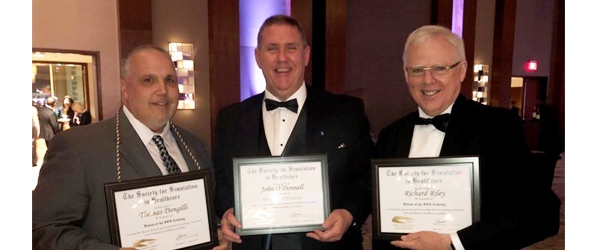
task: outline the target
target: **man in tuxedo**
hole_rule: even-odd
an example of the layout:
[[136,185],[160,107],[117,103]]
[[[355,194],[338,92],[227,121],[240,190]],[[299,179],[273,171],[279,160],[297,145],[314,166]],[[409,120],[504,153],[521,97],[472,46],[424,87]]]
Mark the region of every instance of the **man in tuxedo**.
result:
[[[298,21],[291,17],[277,14],[265,20],[258,33],[258,45],[255,51],[256,62],[261,69],[266,81],[266,90],[239,103],[223,108],[218,116],[215,132],[214,165],[216,176],[216,210],[221,219],[221,225],[223,236],[222,249],[226,247],[227,241],[234,242],[233,249],[285,249],[362,249],[361,226],[369,214],[371,205],[371,190],[370,157],[373,147],[368,119],[365,114],[363,100],[343,95],[336,95],[310,87],[304,82],[304,72],[310,57],[310,48],[306,41],[306,37]],[[234,214],[233,158],[241,157],[290,156],[327,153],[331,213],[322,225],[322,229],[311,232],[267,235],[245,236],[241,237],[234,232],[234,228],[240,228],[241,224]],[[289,102],[290,106],[274,108],[272,102]]]
[[48,149],[50,142],[54,137],[60,130],[59,124],[57,120],[57,116],[54,110],[56,99],[51,96],[46,98],[46,103],[38,109],[39,122],[40,130],[38,139],[39,143],[36,142],[37,149],[36,150],[37,157],[36,166],[41,167],[44,162],[45,155]]
[[[410,94],[418,106],[418,110],[409,114],[386,127],[380,133],[376,147],[376,158],[459,156],[479,155],[481,220],[454,233],[444,234],[428,231],[410,233],[390,242],[386,241],[373,241],[374,249],[394,249],[398,247],[413,249],[445,250],[456,249],[520,249],[558,233],[560,201],[550,189],[537,184],[529,165],[530,151],[526,143],[520,119],[506,109],[486,106],[465,98],[460,92],[461,84],[466,75],[467,65],[463,41],[449,30],[440,26],[429,25],[420,28],[411,33],[406,42],[403,57],[403,70]],[[445,119],[427,125],[422,118]]]
[[[212,168],[212,162],[203,143],[189,132],[171,123],[171,118],[176,112],[179,95],[176,72],[168,52],[152,45],[143,45],[136,48],[125,58],[121,71],[120,90],[123,105],[114,118],[86,126],[78,126],[60,133],[52,140],[46,163],[41,170],[37,186],[33,193],[33,249],[118,249],[111,241],[104,188],[103,184]],[[160,150],[163,156],[171,161],[163,161],[160,157]],[[164,155],[164,145],[168,153]]]
[[39,138],[43,138],[48,146],[50,141],[59,131],[59,126],[54,108],[56,101],[54,97],[51,96],[46,98],[46,104],[39,108],[38,113],[40,121],[40,133]]

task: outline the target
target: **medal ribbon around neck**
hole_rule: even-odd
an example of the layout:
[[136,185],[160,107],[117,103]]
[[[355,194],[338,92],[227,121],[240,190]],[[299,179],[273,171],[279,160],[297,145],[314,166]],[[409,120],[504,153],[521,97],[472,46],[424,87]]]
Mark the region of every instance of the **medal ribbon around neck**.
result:
[[[121,109],[123,108],[120,108],[116,116],[116,162],[117,168],[118,182],[121,182],[121,176],[120,155],[120,146],[121,142],[120,135],[120,121],[119,117]],[[186,150],[191,157],[193,161],[200,170],[201,168],[196,158],[187,145],[180,134],[178,130],[174,125],[174,124],[170,122],[169,121],[171,130],[176,134]]]

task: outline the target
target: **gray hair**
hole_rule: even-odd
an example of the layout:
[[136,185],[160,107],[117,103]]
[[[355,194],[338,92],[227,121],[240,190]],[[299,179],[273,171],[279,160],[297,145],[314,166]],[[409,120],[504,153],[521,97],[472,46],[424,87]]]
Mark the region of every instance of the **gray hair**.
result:
[[136,54],[142,51],[150,50],[154,50],[159,52],[163,54],[168,58],[172,58],[171,57],[168,51],[164,50],[164,49],[151,44],[144,44],[146,45],[141,45],[136,47],[127,54],[121,62],[122,62],[120,69],[120,74],[122,79],[128,76],[130,72],[129,71],[131,58]]
[[403,63],[406,63],[406,56],[409,49],[412,45],[427,41],[434,38],[441,37],[445,37],[448,41],[453,47],[455,53],[459,56],[458,60],[466,60],[465,52],[464,43],[461,38],[457,35],[453,33],[445,27],[437,25],[427,25],[419,28],[414,31],[409,35],[405,44],[403,55]]

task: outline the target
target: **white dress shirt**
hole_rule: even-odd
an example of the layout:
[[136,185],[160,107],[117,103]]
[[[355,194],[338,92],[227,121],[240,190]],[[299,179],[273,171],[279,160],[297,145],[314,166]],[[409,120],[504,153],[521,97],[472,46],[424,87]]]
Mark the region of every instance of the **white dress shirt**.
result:
[[[415,125],[409,154],[409,158],[432,157],[439,157],[445,134],[445,133],[439,130],[432,124],[425,125]],[[456,232],[449,235],[456,250],[465,250]],[[433,118],[428,115],[419,107],[418,109],[420,118]],[[445,111],[440,114],[451,113],[453,102]]]
[[268,91],[265,89],[265,99],[271,99],[277,101],[286,101],[297,98],[298,111],[295,113],[285,108],[278,108],[273,110],[267,111],[264,101],[262,107],[263,120],[265,133],[269,147],[272,156],[280,156],[284,150],[287,142],[291,134],[298,119],[300,113],[304,105],[307,95],[305,82],[303,82],[302,86],[291,96],[286,100],[280,100]]
[[168,175],[168,171],[160,157],[159,149],[152,139],[154,135],[159,135],[163,138],[165,146],[169,154],[174,160],[183,173],[189,171],[189,169],[178,145],[170,129],[170,125],[168,122],[162,132],[158,134],[152,131],[146,126],[134,117],[132,113],[124,105],[123,108],[124,113],[130,122],[136,132],[146,147],[152,158],[159,168],[163,175]]

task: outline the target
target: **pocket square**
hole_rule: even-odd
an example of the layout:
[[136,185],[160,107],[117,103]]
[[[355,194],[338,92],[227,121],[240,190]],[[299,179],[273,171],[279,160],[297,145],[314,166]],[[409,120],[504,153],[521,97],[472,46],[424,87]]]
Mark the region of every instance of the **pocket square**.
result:
[[344,148],[347,146],[343,143],[341,144],[337,147],[339,149]]

